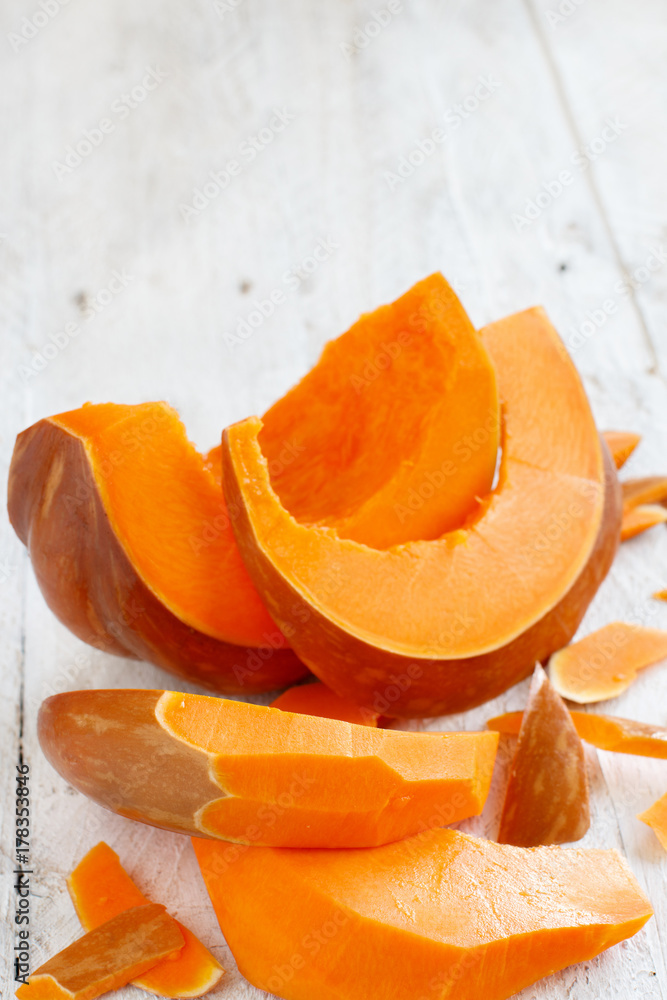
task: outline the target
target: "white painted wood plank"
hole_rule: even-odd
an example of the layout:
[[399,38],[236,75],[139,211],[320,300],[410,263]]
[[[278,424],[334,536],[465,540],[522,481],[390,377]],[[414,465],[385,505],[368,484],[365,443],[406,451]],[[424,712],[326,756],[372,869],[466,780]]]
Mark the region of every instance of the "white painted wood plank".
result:
[[[13,183],[0,189],[1,227],[16,258],[11,314],[20,330],[8,373],[14,397],[27,403],[2,417],[6,448],[19,426],[89,399],[127,401],[166,397],[179,408],[197,445],[210,446],[228,421],[262,410],[312,364],[323,344],[358,316],[438,267],[454,280],[477,323],[543,301],[565,336],[608,296],[622,276],[612,234],[586,177],[578,177],[535,223],[518,233],[511,217],[569,162],[576,145],[568,103],[562,101],[529,12],[514,0],[493,5],[411,2],[380,35],[348,58],[341,48],[371,16],[372,4],[319,5],[246,0],[220,20],[212,4],[144,3],[101,1],[94,5],[70,4],[0,69],[15,123],[8,167]],[[27,741],[39,802],[34,841],[39,864],[35,946],[46,954],[75,937],[77,925],[64,889],[64,877],[84,851],[104,835],[155,899],[165,899],[233,969],[185,840],[105,814],[65,788],[41,758],[34,734],[34,707],[49,688],[170,686],[170,679],[153,668],[90,651],[54,622],[29,575],[26,609]],[[648,435],[632,466],[659,472],[661,433],[667,426],[663,387],[649,373],[654,360],[637,309],[624,298],[600,331],[574,351],[602,425],[636,426]],[[586,843],[622,847],[653,898],[664,896],[665,863],[633,814],[659,794],[664,766],[591,755],[597,816]],[[627,946],[530,989],[525,997],[658,997],[667,992],[656,922]],[[645,619],[654,606],[646,598],[663,580],[665,532],[655,532],[626,546],[585,622],[586,629],[639,609]],[[276,106],[295,118],[187,225],[179,208],[232,158],[243,159],[241,143],[270,122]],[[609,710],[663,723],[667,676],[656,668]],[[115,128],[71,173],[58,180],[51,165],[106,115]],[[224,339],[274,287],[286,291],[286,301],[243,343],[230,350]],[[477,728],[492,714],[524,704],[525,685],[462,718],[427,723],[428,728]],[[401,184],[386,179],[435,127],[446,127],[447,139]],[[27,384],[16,373],[69,322],[80,332]],[[319,238],[339,244],[316,272],[293,291],[284,275],[310,254]],[[143,78],[148,65],[168,76],[124,119],[112,107]],[[482,76],[492,92],[457,128],[444,114],[474,93]],[[660,36],[646,33],[646,65],[633,68],[637,89],[644,94],[660,51]],[[88,321],[83,310],[103,296],[114,270],[126,273],[126,285]],[[637,15],[616,5],[608,32],[618,46]],[[236,974],[216,995],[260,997]],[[20,25],[25,8],[13,1],[2,12],[4,34]],[[466,827],[493,836],[497,795],[481,820]],[[611,112],[599,92],[591,96],[591,128]],[[599,42],[590,32],[580,43],[582,58],[592,60]],[[667,626],[667,612],[658,607],[650,622]],[[622,156],[624,133],[605,157]],[[650,119],[663,122],[664,107],[651,105]],[[611,199],[620,211],[626,192],[616,188]],[[655,11],[650,0],[642,0],[643,21]]]

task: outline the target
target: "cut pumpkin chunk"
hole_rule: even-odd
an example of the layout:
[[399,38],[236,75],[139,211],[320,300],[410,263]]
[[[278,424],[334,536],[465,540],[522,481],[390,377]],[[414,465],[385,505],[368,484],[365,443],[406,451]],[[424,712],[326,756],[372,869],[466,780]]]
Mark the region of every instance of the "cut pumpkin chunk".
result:
[[[120,863],[118,856],[106,843],[100,842],[86,854],[68,878],[68,889],[83,929],[90,931],[131,908],[151,903],[138,888]],[[182,998],[199,997],[210,991],[219,981],[225,971],[213,956],[188,928],[177,922],[185,944],[177,956],[161,961],[134,981],[134,985],[163,997]]]
[[298,685],[288,689],[272,702],[271,706],[285,711],[338,720],[351,723],[377,727],[380,715],[341,697],[321,682]]
[[[382,550],[410,540],[435,538],[462,524],[492,487],[501,428],[495,369],[487,350],[455,294],[441,274],[435,274],[417,284],[395,302],[362,316],[348,332],[327,344],[317,365],[264,415],[259,442],[268,465],[272,485],[283,506],[302,524],[334,527],[338,535]],[[293,451],[285,457],[285,442]]]
[[667,658],[667,631],[642,627],[632,624],[615,622],[560,650],[551,657],[549,664],[550,679],[557,692],[563,697],[581,704],[596,702],[616,697],[626,690],[636,678],[638,671]]
[[627,480],[621,483],[623,498],[624,514],[640,505],[652,505],[667,499],[667,476],[652,476]]
[[648,504],[634,507],[628,510],[624,511],[621,528],[621,541],[626,541],[651,528],[667,522],[667,510],[660,505]]
[[[613,716],[576,711],[571,711],[570,715],[579,736],[588,743],[600,749],[621,753],[667,759],[667,728]],[[507,713],[489,720],[486,725],[491,730],[510,735],[518,735],[522,724],[523,711]]]
[[108,991],[120,988],[140,976],[158,963],[178,954],[183,945],[183,938],[177,924],[165,911],[163,906],[151,904],[126,910],[96,928],[50,959],[30,975],[28,984],[20,986],[16,993],[19,1000],[92,1000]]
[[651,827],[662,845],[667,851],[667,793],[648,809],[637,816],[640,820]]
[[66,692],[47,699],[40,709],[38,726],[41,746],[48,760],[70,784],[103,806],[127,817],[178,832],[239,842],[296,847],[338,847],[371,846],[406,837],[424,828],[480,814],[489,791],[498,740],[496,733],[410,733],[376,729],[244,703],[175,692],[128,690]]
[[589,791],[583,746],[566,707],[549,682],[543,668],[538,665],[535,671],[519,734],[517,749],[511,766],[497,841],[523,847],[531,847],[577,841],[585,835],[590,825]]
[[28,547],[38,581],[51,610],[80,638],[111,653],[144,659],[215,689],[236,692],[271,690],[297,679],[306,673],[264,607],[240,558],[220,488],[186,435],[177,413],[164,402],[133,406],[110,404],[90,405],[40,421],[18,437],[10,471],[9,514],[17,534]]
[[[443,714],[464,710],[493,697],[530,673],[535,663],[569,641],[614,557],[620,533],[620,492],[613,467],[597,432],[583,386],[562,344],[542,310],[536,308],[487,327],[481,335],[495,365],[503,408],[503,450],[498,482],[464,526],[433,540],[413,541],[382,552],[340,535],[322,516],[320,526],[307,525],[284,504],[290,497],[274,489],[261,421],[254,417],[228,428],[223,437],[223,479],[238,543],[248,570],[274,619],[289,633],[293,648],[314,673],[337,693],[377,711],[400,717]],[[331,397],[328,423],[346,424],[346,410]],[[338,482],[332,471],[329,489],[335,494]],[[557,414],[568,412],[567,427]]]
[[477,839],[452,830],[442,829],[374,850],[338,851],[293,851],[250,847],[229,863],[220,844],[193,839],[194,849],[222,930],[242,974],[256,987],[289,1000],[404,1000],[409,997],[445,1000],[504,1000],[539,979],[574,963],[585,961],[636,933],[652,915],[651,907],[627,865],[616,851],[539,848],[528,850]]
[[623,466],[635,449],[641,440],[641,435],[633,432],[621,431],[605,431],[603,435],[607,445],[612,455],[616,468],[619,469]]

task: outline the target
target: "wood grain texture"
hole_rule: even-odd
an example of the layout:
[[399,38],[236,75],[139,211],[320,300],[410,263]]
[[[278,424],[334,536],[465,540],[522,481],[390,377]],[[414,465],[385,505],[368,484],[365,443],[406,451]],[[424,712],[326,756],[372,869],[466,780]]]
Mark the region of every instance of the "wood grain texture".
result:
[[[4,136],[0,192],[1,462],[5,473],[16,433],[39,418],[91,401],[166,399],[181,411],[192,439],[202,448],[215,444],[225,423],[262,411],[312,365],[325,341],[345,329],[360,313],[394,297],[429,272],[440,268],[454,284],[477,325],[542,302],[570,347],[602,427],[636,429],[645,437],[623,472],[624,477],[667,472],[667,258],[651,271],[648,258],[667,243],[665,13],[659,0],[584,0],[555,23],[559,0],[403,1],[402,10],[375,36],[355,34],[383,3],[290,0],[147,1],[72,0],[23,44],[14,37],[39,7],[7,0],[0,13],[0,98]],[[171,678],[146,664],[115,658],[81,644],[52,617],[40,596],[20,545],[3,519],[0,549],[2,828],[5,872],[12,871],[12,785],[24,691],[24,751],[33,773],[33,968],[80,933],[64,878],[88,848],[104,837],[144,891],[196,931],[231,973],[213,995],[238,1000],[262,996],[240,977],[218,929],[187,840],[111,816],[68,789],[42,758],[35,736],[35,710],[46,693],[78,687],[170,687]],[[523,999],[667,998],[667,860],[652,832],[634,817],[667,790],[665,763],[589,750],[593,819],[585,844],[620,848],[656,907],[656,919],[626,945],[524,991]],[[623,547],[579,634],[618,618],[667,628],[667,608],[649,597],[667,584],[667,532],[658,528]],[[667,725],[667,666],[648,669],[626,694],[600,710]],[[526,684],[473,713],[416,724],[430,730],[481,727],[487,718],[525,705]],[[512,219],[565,169],[573,180],[524,228]],[[104,117],[114,126],[70,173],[53,168]],[[240,322],[277,288],[286,298],[245,340],[233,342]],[[182,211],[232,158],[241,170],[195,214]],[[399,164],[438,127],[446,136],[408,177],[394,182]],[[496,835],[502,767],[485,814],[464,829]],[[274,122],[280,109],[285,126],[250,159],[242,144]],[[320,239],[329,244],[329,256],[309,275],[293,278]],[[14,944],[5,917],[14,900],[8,890],[0,899],[3,957]],[[453,108],[475,94],[482,77],[488,95],[462,119]],[[139,103],[130,95],[151,67],[156,85]],[[2,996],[12,995],[10,964],[2,961]],[[615,138],[598,142],[609,119],[617,121]],[[595,155],[583,168],[576,152],[587,145]],[[125,92],[136,106],[119,111]],[[117,995],[126,1000],[138,994],[129,986]]]

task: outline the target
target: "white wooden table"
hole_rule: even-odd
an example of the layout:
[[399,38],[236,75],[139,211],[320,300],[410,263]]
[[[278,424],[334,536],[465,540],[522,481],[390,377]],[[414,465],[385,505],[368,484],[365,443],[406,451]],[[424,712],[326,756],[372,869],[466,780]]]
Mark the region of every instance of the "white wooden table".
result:
[[[203,449],[217,442],[222,425],[264,409],[312,365],[325,341],[343,331],[359,313],[391,299],[438,268],[453,282],[477,325],[542,302],[573,351],[601,427],[638,429],[645,437],[626,474],[667,472],[667,142],[667,18],[662,0],[510,0],[368,2],[285,0],[148,0],[46,1],[50,16],[29,0],[4,0],[1,18],[2,183],[0,187],[1,442],[4,473],[17,432],[41,417],[94,401],[167,399],[181,411],[193,440]],[[80,933],[64,878],[85,851],[103,837],[116,849],[142,887],[198,932],[230,972],[214,996],[234,1000],[261,996],[240,977],[217,926],[187,840],[107,814],[67,787],[42,758],[35,736],[36,708],[45,693],[79,687],[171,686],[171,678],[148,665],[106,656],[78,642],[46,609],[21,546],[3,520],[0,550],[2,813],[5,876],[0,929],[3,938],[2,997],[11,997],[12,894],[13,771],[20,739],[30,768],[33,798],[33,966]],[[621,849],[655,905],[656,916],[638,936],[601,957],[526,990],[523,998],[667,998],[667,857],[636,815],[667,790],[667,762],[590,751],[594,822],[584,844]],[[656,529],[625,546],[584,622],[582,633],[619,617],[667,627],[667,610],[649,597],[667,582],[667,532]],[[609,712],[667,724],[667,667],[649,669]],[[479,728],[490,715],[524,705],[525,684],[474,713],[424,724],[428,728]],[[239,322],[277,287],[287,298],[243,344],[232,343]],[[496,794],[481,819],[463,827],[493,836],[498,807]],[[300,269],[320,239],[332,250],[312,274]],[[372,11],[394,9],[376,30]],[[235,175],[224,177],[230,159],[240,164]],[[434,128],[445,138],[428,145]]]

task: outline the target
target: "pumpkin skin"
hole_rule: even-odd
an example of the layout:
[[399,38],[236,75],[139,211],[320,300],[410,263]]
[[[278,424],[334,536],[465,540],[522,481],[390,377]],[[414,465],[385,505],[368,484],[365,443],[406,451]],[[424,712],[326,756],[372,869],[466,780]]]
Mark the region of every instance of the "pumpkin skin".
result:
[[[532,673],[536,660],[542,662],[569,642],[612,562],[619,544],[622,502],[615,466],[595,426],[581,381],[562,344],[542,310],[536,308],[487,327],[481,334],[496,364],[504,417],[503,455],[499,483],[467,525],[434,541],[418,542],[380,552],[337,536],[334,528],[302,524],[285,509],[273,489],[261,445],[261,422],[254,417],[228,428],[223,435],[222,477],[237,542],[248,571],[275,621],[290,632],[292,647],[318,678],[339,694],[373,711],[396,717],[424,717],[461,712],[493,698]],[[552,541],[546,534],[558,517],[578,509]],[[565,435],[556,414],[562,409],[572,421],[572,432]],[[467,546],[478,546],[469,559]]]

